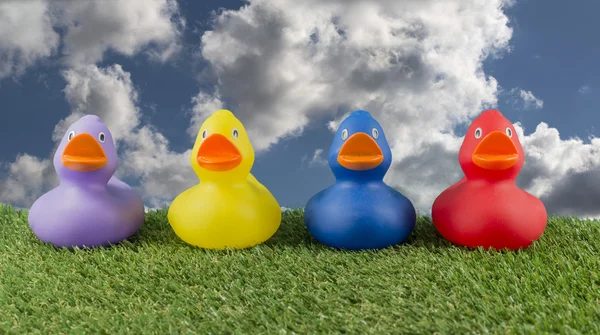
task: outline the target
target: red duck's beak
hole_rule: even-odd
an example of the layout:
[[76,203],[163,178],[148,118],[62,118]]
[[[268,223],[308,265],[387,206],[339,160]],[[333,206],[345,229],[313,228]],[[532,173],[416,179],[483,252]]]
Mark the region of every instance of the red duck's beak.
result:
[[383,160],[383,154],[381,149],[377,143],[372,137],[365,133],[359,132],[349,137],[343,145],[338,155],[338,160],[339,164],[348,169],[359,171],[372,169],[380,165]]
[[493,131],[483,138],[474,151],[472,157],[473,162],[478,166],[485,169],[494,170],[502,170],[507,169],[515,165],[518,159],[518,151],[512,140],[503,132],[497,131]]
[[83,172],[90,172],[100,169],[106,165],[108,160],[103,149],[93,136],[86,133],[82,133],[73,137],[67,144],[62,155],[62,162],[64,166],[72,170]]
[[200,146],[197,156],[197,161],[200,166],[208,170],[215,171],[228,171],[238,166],[242,162],[242,157],[238,149],[231,141],[221,134],[213,134],[206,138]]

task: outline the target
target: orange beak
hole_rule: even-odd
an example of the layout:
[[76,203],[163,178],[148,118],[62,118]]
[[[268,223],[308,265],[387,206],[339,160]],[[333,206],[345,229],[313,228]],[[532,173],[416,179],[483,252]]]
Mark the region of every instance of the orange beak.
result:
[[384,159],[381,149],[377,143],[372,137],[365,133],[359,132],[349,137],[343,145],[338,155],[338,161],[340,165],[348,169],[358,171],[362,171],[372,169],[380,165]]
[[479,167],[490,170],[502,170],[510,168],[516,164],[518,159],[518,151],[512,140],[503,132],[497,131],[493,131],[483,138],[474,151],[472,158],[473,162]]
[[72,170],[83,172],[90,172],[100,169],[106,165],[108,160],[103,149],[92,135],[85,133],[81,133],[72,138],[67,144],[62,155],[62,162],[64,166]]
[[213,134],[206,138],[200,146],[197,156],[197,161],[200,166],[208,170],[215,171],[228,171],[238,166],[242,162],[242,157],[238,149],[231,141],[221,134]]

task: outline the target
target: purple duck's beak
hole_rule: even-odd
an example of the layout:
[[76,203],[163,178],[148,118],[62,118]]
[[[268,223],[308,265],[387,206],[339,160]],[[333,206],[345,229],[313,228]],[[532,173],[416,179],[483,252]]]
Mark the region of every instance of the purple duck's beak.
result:
[[62,162],[64,166],[72,170],[83,172],[90,172],[100,169],[106,165],[108,160],[104,151],[100,144],[96,140],[95,138],[88,134],[82,133],[72,138],[65,147],[62,157]]

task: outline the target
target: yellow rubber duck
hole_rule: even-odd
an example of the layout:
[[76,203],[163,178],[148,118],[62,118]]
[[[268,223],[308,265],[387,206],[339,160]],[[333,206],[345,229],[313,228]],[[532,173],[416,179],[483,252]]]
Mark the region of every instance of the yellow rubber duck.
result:
[[218,110],[205,120],[201,127],[191,154],[190,161],[193,168],[200,179],[200,183],[186,190],[175,198],[168,211],[168,219],[175,233],[185,242],[202,248],[213,249],[240,249],[254,246],[267,240],[279,229],[282,214],[280,205],[266,187],[259,182],[250,172],[254,162],[255,155],[244,126],[229,110]]

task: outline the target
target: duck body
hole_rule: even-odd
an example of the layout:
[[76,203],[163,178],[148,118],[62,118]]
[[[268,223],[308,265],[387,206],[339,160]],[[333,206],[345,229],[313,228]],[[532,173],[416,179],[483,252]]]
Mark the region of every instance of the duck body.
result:
[[435,200],[432,207],[432,220],[436,228],[443,237],[456,244],[473,248],[477,247],[516,250],[527,247],[543,235],[548,217],[544,204],[536,197],[519,188],[515,182],[518,173],[524,162],[524,153],[512,124],[498,111],[490,110],[482,113],[473,123],[469,129],[459,153],[459,161],[465,174],[464,178],[441,193]]
[[350,114],[340,125],[329,152],[329,164],[336,178],[335,184],[319,192],[310,199],[305,207],[304,220],[308,230],[319,242],[332,247],[355,250],[385,248],[402,242],[410,235],[416,224],[416,211],[409,199],[383,182],[383,178],[391,163],[392,156],[382,128],[376,120],[366,111],[359,110]]
[[86,115],[69,127],[54,156],[54,166],[60,179],[60,184],[36,200],[29,210],[28,221],[31,229],[39,239],[59,247],[91,247],[115,244],[131,236],[141,227],[145,215],[143,202],[131,187],[113,175],[118,165],[118,158],[112,137],[108,129],[96,115]]
[[191,164],[200,179],[200,183],[183,192],[175,198],[168,210],[168,220],[176,235],[188,244],[208,249],[238,249],[251,247],[264,242],[270,238],[279,229],[282,214],[280,206],[269,190],[250,173],[254,160],[254,153],[246,132],[240,121],[229,110],[219,110],[211,115],[202,125],[190,157]]
[[432,210],[432,218],[436,227],[442,236],[453,243],[473,248],[477,247],[514,250],[527,247],[541,236],[546,226],[546,211],[542,202],[532,195],[518,188],[513,181],[505,181],[492,183],[480,181],[467,181],[443,192],[434,202]]
[[29,213],[29,223],[31,228],[40,240],[62,247],[106,246],[117,243],[132,236],[141,226],[144,220],[144,206],[141,200],[130,187],[113,176],[105,187],[83,187],[79,185],[63,184],[40,197],[32,206]]
[[346,181],[337,183],[318,193],[309,200],[304,212],[307,229],[318,240],[322,243],[333,247],[353,250],[372,249],[379,249],[398,244],[405,240],[411,233],[415,226],[416,218],[416,212],[411,202],[403,195],[381,181],[362,183]]
[[202,182],[185,191],[176,197],[169,209],[169,221],[176,234],[184,241],[189,244],[208,249],[239,248],[247,248],[261,243],[269,239],[279,228],[282,214],[281,209],[274,197],[262,186],[249,180],[243,183],[229,184]]

